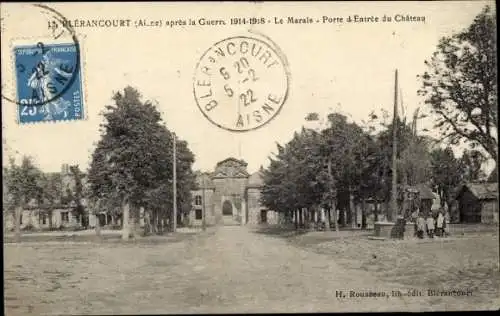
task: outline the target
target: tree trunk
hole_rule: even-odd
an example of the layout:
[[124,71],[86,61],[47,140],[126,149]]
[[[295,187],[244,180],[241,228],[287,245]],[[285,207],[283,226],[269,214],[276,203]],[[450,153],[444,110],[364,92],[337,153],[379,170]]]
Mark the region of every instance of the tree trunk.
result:
[[353,228],[357,228],[357,210],[356,206],[354,202],[354,196],[351,190],[350,194],[350,198],[349,205],[351,217],[351,227]]
[[96,235],[96,236],[100,238],[101,236],[101,232],[100,221],[98,215],[95,215],[96,221],[95,227]]
[[54,210],[50,209],[48,211],[49,230],[52,230],[53,228],[53,211]]
[[157,225],[158,230],[158,234],[162,235],[163,233],[163,219],[161,215],[162,214],[158,214],[157,216],[158,220],[158,227]]
[[[344,209],[339,209],[338,214],[338,222],[337,222],[339,226],[344,227],[345,225],[345,214]],[[337,215],[337,212],[335,212],[335,215]]]
[[14,219],[15,217],[15,240],[16,242],[20,242],[21,240],[21,231],[20,227],[21,225],[21,221],[22,207],[16,207],[15,210]]
[[362,214],[361,227],[362,229],[366,229],[367,224],[366,219],[366,201],[363,197],[362,202]]
[[331,209],[333,217],[333,222],[336,233],[337,232],[339,231],[339,227],[337,219],[336,201],[334,200],[333,199]]
[[151,222],[151,212],[148,210],[144,210],[144,235],[146,235],[146,236],[152,233]]
[[353,226],[352,225],[353,221],[354,221],[353,212],[354,211],[352,205],[351,206],[351,202],[349,199],[349,203],[346,210],[346,226],[349,225]]
[[312,209],[312,221],[314,230],[318,229],[317,228],[318,218],[318,211],[315,205]]
[[297,212],[298,211],[294,210],[292,212],[292,218],[295,229],[299,228],[298,227],[297,222]]
[[131,211],[132,218],[132,222],[131,229],[133,238],[138,239],[136,238],[141,238],[142,231],[141,233],[140,228],[140,216],[141,208],[137,207],[132,207],[132,213]]
[[122,207],[123,214],[122,221],[122,240],[127,240],[129,239],[130,231],[129,222],[130,210],[130,206],[128,202],[129,201],[124,201]]
[[331,221],[330,210],[329,208],[324,208],[325,230],[326,231],[330,231],[330,225]]
[[158,212],[155,210],[152,211],[152,216],[151,233],[153,234],[157,234],[158,230]]

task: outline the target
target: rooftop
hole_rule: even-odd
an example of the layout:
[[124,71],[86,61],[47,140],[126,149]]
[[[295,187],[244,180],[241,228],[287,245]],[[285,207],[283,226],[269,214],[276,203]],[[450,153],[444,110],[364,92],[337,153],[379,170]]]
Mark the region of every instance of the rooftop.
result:
[[457,196],[458,198],[466,187],[476,198],[481,199],[498,199],[498,182],[493,182],[495,183],[468,183],[463,185],[459,191]]

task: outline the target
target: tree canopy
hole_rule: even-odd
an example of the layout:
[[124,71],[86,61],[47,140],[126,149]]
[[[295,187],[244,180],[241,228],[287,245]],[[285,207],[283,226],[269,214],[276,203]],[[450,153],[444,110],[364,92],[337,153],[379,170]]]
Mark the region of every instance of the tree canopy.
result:
[[[351,196],[357,202],[370,199],[380,202],[388,202],[390,197],[392,170],[392,124],[382,123],[383,130],[376,132],[372,129],[365,129],[356,123],[348,121],[346,116],[338,113],[330,113],[328,117],[326,126],[319,130],[307,129],[303,128],[300,133],[296,132],[292,140],[284,145],[278,144],[278,152],[271,160],[270,166],[264,171],[264,186],[262,190],[261,202],[269,208],[284,212],[305,208],[312,208],[319,205],[332,210],[338,207],[344,209],[353,207],[349,204]],[[415,122],[407,123],[406,119],[396,120],[398,140],[397,156],[398,182],[400,186],[428,183],[432,174],[430,150],[430,139],[417,135],[414,127]],[[308,115],[306,120],[314,120],[319,118],[315,115]]]
[[498,126],[497,93],[496,13],[488,5],[474,20],[468,28],[459,33],[444,37],[440,40],[437,49],[429,60],[425,61],[428,69],[421,77],[423,85],[418,94],[425,96],[425,100],[437,117],[436,125],[451,144],[457,144],[462,140],[471,145],[473,149],[477,147],[482,147],[492,159],[497,160],[498,156],[497,130]]
[[[149,209],[159,210],[166,214],[171,212],[173,197],[172,191],[173,179],[173,134],[162,123],[160,113],[150,101],[141,102],[141,96],[137,90],[131,87],[126,87],[123,92],[117,92],[113,98],[115,105],[106,107],[104,114],[105,122],[101,126],[102,135],[93,154],[88,177],[91,199],[99,200],[101,207],[121,213],[120,207],[124,201],[137,208],[142,207]],[[190,189],[193,184],[193,177],[191,169],[194,157],[186,142],[177,138],[177,173],[178,203],[180,205],[190,202]]]

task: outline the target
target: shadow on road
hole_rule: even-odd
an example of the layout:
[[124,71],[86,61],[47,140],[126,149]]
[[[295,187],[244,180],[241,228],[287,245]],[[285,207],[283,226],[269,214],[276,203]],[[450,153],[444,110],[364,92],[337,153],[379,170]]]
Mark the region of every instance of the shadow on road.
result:
[[296,230],[292,228],[276,226],[264,226],[260,227],[257,227],[251,230],[253,232],[259,234],[261,234],[273,237],[277,237],[286,238],[298,236],[308,233],[308,231],[303,229]]

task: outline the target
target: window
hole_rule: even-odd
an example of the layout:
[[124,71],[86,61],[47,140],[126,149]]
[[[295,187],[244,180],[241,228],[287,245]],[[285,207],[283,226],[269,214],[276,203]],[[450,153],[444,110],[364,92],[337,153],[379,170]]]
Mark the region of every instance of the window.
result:
[[195,219],[198,220],[202,219],[202,210],[200,209],[196,209],[195,212]]
[[69,213],[67,212],[61,212],[61,222],[64,223],[68,223],[69,221]]
[[22,226],[23,222],[23,215],[21,212],[20,217],[20,223]]
[[202,197],[200,195],[196,195],[195,198],[195,205],[202,205]]

